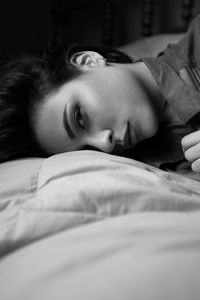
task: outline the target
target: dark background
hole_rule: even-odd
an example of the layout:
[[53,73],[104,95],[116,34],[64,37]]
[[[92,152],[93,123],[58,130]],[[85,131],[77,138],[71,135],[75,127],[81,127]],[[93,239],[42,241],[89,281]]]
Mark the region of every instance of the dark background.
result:
[[166,0],[149,1],[139,0],[40,0],[20,0],[16,1],[12,0],[1,1],[0,18],[0,37],[1,41],[0,48],[0,58],[11,54],[15,54],[23,52],[37,52],[41,50],[47,42],[50,36],[58,32],[63,31],[70,35],[73,41],[94,45],[104,45],[117,47],[125,43],[131,42],[142,36],[166,32],[182,32],[186,30],[188,21],[200,12],[200,1]]

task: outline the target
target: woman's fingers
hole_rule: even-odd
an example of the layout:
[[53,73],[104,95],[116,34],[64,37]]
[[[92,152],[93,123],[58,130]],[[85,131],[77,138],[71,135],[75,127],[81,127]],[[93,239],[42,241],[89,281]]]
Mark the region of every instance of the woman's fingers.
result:
[[183,151],[186,151],[187,149],[192,147],[199,143],[200,143],[200,130],[196,131],[185,136],[181,141],[181,143]]
[[181,142],[185,158],[192,163],[191,166],[192,170],[195,172],[200,172],[200,130],[199,130],[184,137]]
[[191,167],[194,172],[200,172],[200,159],[195,160],[192,164]]
[[198,159],[200,158],[200,143],[196,144],[197,145],[190,147],[192,148],[188,148],[184,153],[184,155],[186,159],[187,160],[191,162],[193,162]]

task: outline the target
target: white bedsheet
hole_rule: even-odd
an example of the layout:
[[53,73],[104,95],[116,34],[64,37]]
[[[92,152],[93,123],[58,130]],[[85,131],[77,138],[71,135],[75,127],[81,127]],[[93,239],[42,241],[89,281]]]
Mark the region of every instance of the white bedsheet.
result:
[[[200,287],[199,283],[200,273],[200,183],[184,177],[164,172],[133,160],[94,151],[82,151],[57,155],[45,160],[27,160],[21,163],[28,164],[32,172],[18,181],[14,169],[24,174],[16,165],[19,161],[2,165],[4,172],[0,177],[0,251],[1,255],[0,266],[0,300],[9,300],[80,299],[95,300],[120,299],[153,300],[157,299],[200,300]],[[10,188],[14,181],[15,191]],[[9,178],[9,168],[12,173]]]

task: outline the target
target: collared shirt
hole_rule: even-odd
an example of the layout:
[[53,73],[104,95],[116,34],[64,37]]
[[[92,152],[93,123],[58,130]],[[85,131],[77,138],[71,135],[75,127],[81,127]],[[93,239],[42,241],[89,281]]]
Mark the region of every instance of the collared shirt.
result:
[[193,21],[184,37],[176,44],[171,44],[161,53],[155,58],[143,58],[142,61],[146,64],[158,85],[164,98],[177,116],[180,121],[180,124],[172,124],[167,127],[161,127],[156,135],[152,138],[144,141],[135,147],[131,152],[131,157],[162,169],[177,172],[183,174],[192,173],[189,162],[185,160],[181,145],[181,139],[186,135],[196,130],[200,129],[200,14]]

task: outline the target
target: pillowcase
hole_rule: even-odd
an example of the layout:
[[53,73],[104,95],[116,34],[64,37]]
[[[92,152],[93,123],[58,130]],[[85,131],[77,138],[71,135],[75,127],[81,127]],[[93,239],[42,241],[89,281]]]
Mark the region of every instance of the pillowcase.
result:
[[[77,151],[60,154],[53,156],[44,161],[39,175],[37,196],[41,199],[44,199],[44,209],[46,208],[57,211],[73,211],[82,214],[93,214],[99,217],[108,217],[121,214],[142,211],[155,211],[190,210],[199,207],[200,200],[200,188],[199,183],[179,175],[166,172],[135,160],[96,151]],[[42,205],[40,200],[40,207]]]

